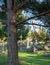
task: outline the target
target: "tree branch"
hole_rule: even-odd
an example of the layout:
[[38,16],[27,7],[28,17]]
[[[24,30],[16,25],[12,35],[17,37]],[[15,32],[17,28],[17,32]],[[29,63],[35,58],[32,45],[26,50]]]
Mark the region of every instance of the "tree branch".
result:
[[50,27],[49,25],[44,25],[33,23],[25,23],[23,24],[29,25],[33,25],[45,27]]
[[25,7],[25,3],[26,4],[30,1],[32,0],[27,0],[22,4],[18,5],[15,9],[15,12],[19,11],[24,5]]
[[0,8],[4,10],[4,11],[8,11],[8,9],[6,7],[2,6],[0,6]]
[[32,19],[37,18],[46,14],[50,13],[50,9],[49,11],[42,12],[42,13],[32,17],[20,22],[16,23],[16,26],[22,24],[23,24],[27,21]]
[[0,19],[0,22],[5,23],[7,26],[7,22],[4,20]]

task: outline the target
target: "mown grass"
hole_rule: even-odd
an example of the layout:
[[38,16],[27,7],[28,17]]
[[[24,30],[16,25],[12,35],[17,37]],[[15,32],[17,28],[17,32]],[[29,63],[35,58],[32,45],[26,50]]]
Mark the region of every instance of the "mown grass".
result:
[[0,54],[0,65],[8,65],[8,56],[3,54]]
[[[20,65],[50,65],[50,57],[46,57],[42,56],[42,53],[44,52],[37,53],[39,54],[33,53],[35,54],[31,53],[21,52],[19,52],[19,61]],[[8,65],[8,56],[6,55],[1,54],[3,55],[1,55],[0,53],[0,65]]]

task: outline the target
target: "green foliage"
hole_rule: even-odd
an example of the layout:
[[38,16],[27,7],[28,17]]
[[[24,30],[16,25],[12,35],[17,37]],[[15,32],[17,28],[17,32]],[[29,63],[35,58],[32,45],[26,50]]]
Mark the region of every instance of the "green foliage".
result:
[[47,33],[43,28],[41,31],[40,29],[38,33],[39,35],[39,39],[44,41],[47,37]]
[[2,22],[0,22],[0,31],[2,28]]
[[22,40],[26,39],[27,35],[27,34],[29,30],[28,28],[25,28],[25,26],[21,25],[18,30],[18,40],[21,40],[21,34],[22,36]]
[[6,28],[4,27],[3,26],[2,22],[0,22],[0,39],[4,41],[6,41],[7,35]]
[[32,31],[32,38],[35,40],[39,38],[38,32],[34,31],[33,33]]
[[[6,12],[2,11],[0,13],[0,19],[7,20],[7,17]],[[5,22],[6,22],[6,21],[5,20]]]
[[[22,10],[21,10],[17,12],[16,15],[16,21],[19,22],[20,22],[26,19],[24,15],[22,14]],[[19,26],[20,28],[20,25]]]
[[0,23],[0,39],[2,36],[2,29],[3,27],[1,21]]
[[45,39],[49,38],[45,29],[43,28],[44,29],[40,29],[37,33],[36,31],[32,32],[31,36],[32,38],[33,39],[39,41],[43,42],[42,43],[46,40]]

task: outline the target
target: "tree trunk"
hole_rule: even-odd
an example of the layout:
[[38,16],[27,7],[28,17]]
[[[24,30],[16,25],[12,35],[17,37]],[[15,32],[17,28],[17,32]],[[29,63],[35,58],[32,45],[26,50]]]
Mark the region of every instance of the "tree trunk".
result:
[[17,22],[16,21],[16,14],[13,9],[12,11],[11,9],[12,5],[12,1],[14,0],[7,0],[7,6],[9,10],[8,15],[7,13],[8,23],[8,64],[11,65],[18,65],[18,51],[17,38],[17,33],[16,28],[14,24],[10,24],[13,23]]
[[29,43],[30,43],[30,39],[28,37],[27,42],[27,49],[29,49],[30,48]]
[[47,45],[47,40],[45,40],[44,48],[45,50],[49,50],[49,47]]

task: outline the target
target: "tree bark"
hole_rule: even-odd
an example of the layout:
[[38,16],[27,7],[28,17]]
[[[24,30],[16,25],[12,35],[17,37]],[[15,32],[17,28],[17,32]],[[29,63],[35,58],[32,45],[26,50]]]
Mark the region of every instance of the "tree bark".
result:
[[8,21],[8,64],[11,65],[18,65],[18,50],[17,37],[17,32],[16,28],[14,24],[10,24],[13,23],[17,22],[16,21],[16,14],[13,9],[12,11],[11,9],[12,5],[12,1],[14,0],[7,0],[7,7],[9,10],[7,15]]

